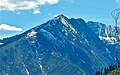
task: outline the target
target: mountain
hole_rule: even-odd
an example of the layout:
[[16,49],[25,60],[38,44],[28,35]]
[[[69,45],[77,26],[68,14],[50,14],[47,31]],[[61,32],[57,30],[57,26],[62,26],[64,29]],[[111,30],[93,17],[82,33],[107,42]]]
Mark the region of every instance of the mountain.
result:
[[98,22],[89,21],[88,23],[87,21],[87,26],[94,32],[95,32],[96,35],[102,40],[104,40],[102,41],[108,45],[119,45],[120,47],[120,26],[118,26],[118,31],[117,35],[118,34],[116,37],[115,33],[116,33],[115,26],[110,25],[106,25]]
[[[87,21],[87,26],[97,35],[100,39],[101,40],[106,44],[106,46],[116,51],[117,50],[120,48],[120,26],[118,26],[117,32],[118,30],[117,35],[116,37],[116,33],[115,26],[110,25],[106,25],[98,22],[89,21],[88,23]],[[120,58],[120,53],[118,57]]]
[[22,34],[9,38],[1,40],[0,41],[2,43],[0,47],[0,75],[8,74],[11,75],[88,75],[95,74],[96,71],[103,69],[103,68],[108,66],[111,64],[115,65],[116,64],[115,55],[115,51],[112,49],[106,46],[106,44],[102,41],[100,39],[95,33],[93,30],[91,30],[87,23],[82,19],[80,18],[77,19],[71,18],[70,19],[65,16],[61,14],[61,15],[58,16],[52,19],[41,25],[39,25],[29,30]]

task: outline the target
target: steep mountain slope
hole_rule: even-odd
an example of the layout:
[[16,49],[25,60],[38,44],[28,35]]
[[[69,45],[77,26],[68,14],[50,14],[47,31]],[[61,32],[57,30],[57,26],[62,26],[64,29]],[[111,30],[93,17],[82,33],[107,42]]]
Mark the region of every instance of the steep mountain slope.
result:
[[[115,58],[115,54],[114,50],[107,48],[107,47],[98,37],[92,30],[91,31],[83,19],[75,19],[73,18],[69,19],[63,15],[59,15],[53,19],[43,24],[31,29],[24,33],[16,37],[15,35],[12,40],[8,39],[3,41],[8,42],[8,43],[1,45],[0,50],[0,75],[8,74],[13,75],[86,75],[84,74],[90,75],[95,73],[96,71],[101,69],[111,64],[116,64]],[[10,44],[7,40],[11,41]]]

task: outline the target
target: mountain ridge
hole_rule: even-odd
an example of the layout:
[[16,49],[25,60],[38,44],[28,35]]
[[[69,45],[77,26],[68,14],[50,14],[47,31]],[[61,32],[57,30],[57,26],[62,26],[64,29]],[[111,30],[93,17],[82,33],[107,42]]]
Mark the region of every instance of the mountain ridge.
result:
[[[69,19],[63,15],[59,15],[59,16],[41,25],[35,27],[20,35],[18,35],[19,39],[18,37],[15,41],[13,41],[9,44],[2,47],[0,47],[0,64],[1,62],[0,67],[1,65],[0,72],[2,74],[6,73],[10,74],[16,74],[16,73],[21,74],[25,74],[46,75],[46,74],[51,75],[49,74],[56,75],[67,75],[67,74],[71,75],[76,74],[76,75],[83,74],[88,74],[86,75],[94,74],[96,71],[101,69],[111,64],[116,64],[115,57],[115,52],[111,49],[107,48],[106,46],[90,28],[88,27],[86,22],[82,19],[75,19],[73,18]],[[14,69],[18,70],[15,72],[17,73],[14,72]],[[55,67],[55,64],[59,64],[57,65]],[[5,65],[7,68],[7,69],[4,67]],[[17,67],[17,68],[15,67],[16,65]],[[11,63],[6,63],[9,62]],[[72,69],[74,68],[75,70]]]

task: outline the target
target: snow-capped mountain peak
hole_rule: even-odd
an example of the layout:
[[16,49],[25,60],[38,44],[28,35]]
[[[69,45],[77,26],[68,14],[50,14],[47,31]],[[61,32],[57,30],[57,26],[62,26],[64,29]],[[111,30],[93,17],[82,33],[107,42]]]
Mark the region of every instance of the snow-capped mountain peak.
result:
[[116,64],[115,57],[115,53],[112,49],[107,47],[105,43],[103,43],[95,33],[89,27],[86,22],[82,19],[76,19],[72,18],[70,19],[64,16],[64,15],[60,15],[56,17],[43,24],[33,28],[20,35],[9,38],[4,40],[0,40],[0,42],[2,42],[5,44],[0,46],[0,62],[1,60],[0,64],[0,75],[6,74],[13,75],[23,75],[27,74],[34,75],[73,75],[88,75],[95,74],[96,71],[102,69],[107,66],[111,64]]

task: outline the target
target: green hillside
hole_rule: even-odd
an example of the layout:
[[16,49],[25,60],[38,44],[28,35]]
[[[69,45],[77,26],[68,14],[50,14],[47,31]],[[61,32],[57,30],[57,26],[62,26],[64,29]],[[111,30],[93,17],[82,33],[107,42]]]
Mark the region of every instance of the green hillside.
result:
[[108,74],[109,75],[120,75],[120,68],[118,68]]

